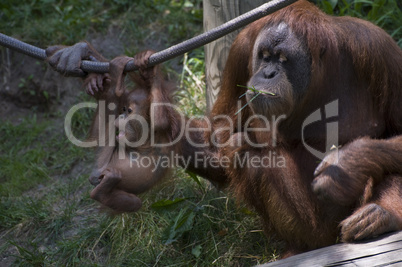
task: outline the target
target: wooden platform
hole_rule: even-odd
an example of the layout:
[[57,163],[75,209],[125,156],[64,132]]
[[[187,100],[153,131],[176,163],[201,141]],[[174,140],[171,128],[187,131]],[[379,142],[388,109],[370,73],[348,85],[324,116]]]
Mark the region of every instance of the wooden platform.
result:
[[377,266],[402,266],[402,231],[385,235],[373,240],[350,244],[343,243],[315,250],[274,262],[262,265],[259,267],[274,267],[278,266],[285,267],[304,266],[308,267],[319,266],[345,266],[349,267],[356,266],[368,267]]

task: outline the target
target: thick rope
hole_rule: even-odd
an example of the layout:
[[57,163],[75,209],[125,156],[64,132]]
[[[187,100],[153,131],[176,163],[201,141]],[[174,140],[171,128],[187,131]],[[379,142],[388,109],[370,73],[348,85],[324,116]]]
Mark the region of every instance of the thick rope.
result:
[[[211,42],[252,22],[258,19],[275,12],[297,1],[298,0],[273,0],[268,3],[264,4],[259,7],[252,10],[209,31],[161,51],[154,54],[149,58],[149,66],[153,66],[171,59]],[[35,58],[37,59],[44,60],[47,58],[45,50],[28,44],[6,35],[0,33],[0,45]],[[85,72],[105,73],[109,71],[109,62],[97,62],[84,60],[81,64],[81,69]],[[137,70],[134,61],[129,61],[125,68],[125,72]]]

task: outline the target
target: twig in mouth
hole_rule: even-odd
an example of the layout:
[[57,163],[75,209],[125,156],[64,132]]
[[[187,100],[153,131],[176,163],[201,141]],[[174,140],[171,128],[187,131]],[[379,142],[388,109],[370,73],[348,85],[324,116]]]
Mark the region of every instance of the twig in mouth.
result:
[[261,94],[268,94],[272,96],[276,96],[276,94],[271,92],[267,92],[255,89],[255,87],[250,87],[239,85],[236,86],[247,88],[248,90],[238,98],[241,98],[246,95],[249,90],[257,94],[253,97],[239,110],[234,114],[237,115],[239,113],[248,105],[257,97]]

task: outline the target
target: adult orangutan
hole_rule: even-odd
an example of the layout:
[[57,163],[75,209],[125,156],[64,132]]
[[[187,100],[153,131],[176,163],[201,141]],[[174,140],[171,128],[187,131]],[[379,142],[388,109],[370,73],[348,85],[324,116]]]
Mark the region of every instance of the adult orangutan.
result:
[[[203,120],[189,120],[185,129],[188,133],[175,144],[177,153],[190,162],[189,169],[219,185],[228,185],[238,198],[244,200],[258,212],[262,219],[267,234],[274,232],[287,242],[290,251],[296,252],[317,248],[335,243],[339,234],[344,242],[374,237],[383,233],[402,229],[402,51],[388,34],[373,24],[356,18],[328,16],[309,2],[302,0],[251,24],[242,31],[233,43],[225,69],[220,93],[211,113]],[[95,52],[77,45],[57,52],[50,60],[50,64],[63,71],[79,69],[80,61],[71,58],[86,58]],[[218,167],[210,158],[223,160]],[[205,155],[201,161],[198,155]]]

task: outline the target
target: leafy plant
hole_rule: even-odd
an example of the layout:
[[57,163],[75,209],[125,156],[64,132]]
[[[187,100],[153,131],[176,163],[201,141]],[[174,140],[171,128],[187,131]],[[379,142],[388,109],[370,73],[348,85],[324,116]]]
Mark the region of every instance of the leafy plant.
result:
[[347,15],[362,18],[372,22],[384,29],[396,40],[400,47],[402,47],[402,2],[395,0],[317,0],[318,3],[323,10],[328,14],[344,16]]

